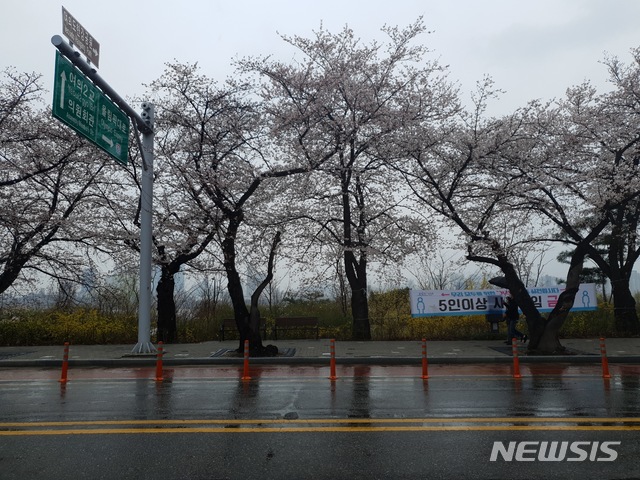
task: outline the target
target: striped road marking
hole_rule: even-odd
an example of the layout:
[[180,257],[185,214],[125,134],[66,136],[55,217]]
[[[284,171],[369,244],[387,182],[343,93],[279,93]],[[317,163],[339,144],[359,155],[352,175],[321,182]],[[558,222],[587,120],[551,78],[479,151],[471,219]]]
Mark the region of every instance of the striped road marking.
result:
[[499,417],[493,418],[472,417],[464,418],[368,419],[299,419],[295,420],[277,419],[255,419],[239,420],[235,419],[149,420],[74,421],[30,422],[0,422],[0,436],[78,435],[181,433],[288,433],[311,432],[414,432],[441,431],[640,431],[640,417],[599,418],[515,417]]

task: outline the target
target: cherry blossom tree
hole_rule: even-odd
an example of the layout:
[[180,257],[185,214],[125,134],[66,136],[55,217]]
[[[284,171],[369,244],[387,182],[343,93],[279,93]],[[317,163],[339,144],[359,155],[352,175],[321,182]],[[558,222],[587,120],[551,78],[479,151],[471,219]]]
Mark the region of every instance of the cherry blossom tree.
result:
[[[251,114],[250,108],[241,101],[241,89],[231,85],[219,85],[212,80],[199,74],[197,65],[168,64],[162,76],[150,84],[147,96],[156,107],[155,136],[153,260],[158,269],[157,298],[158,320],[158,339],[168,343],[177,341],[177,323],[175,298],[175,275],[190,268],[203,271],[211,267],[211,257],[207,249],[219,239],[223,215],[211,198],[197,173],[200,168],[216,168],[221,160],[236,158],[234,153],[242,149],[251,135],[255,116]],[[131,249],[138,252],[139,204],[139,173],[132,167],[130,174],[138,188],[129,192],[129,199],[124,201],[115,209],[115,213],[125,211],[128,221],[120,222],[120,230],[112,239],[117,243],[120,238]],[[226,178],[230,184],[237,180],[234,175]]]
[[[558,113],[564,117],[560,127],[554,134],[562,137],[564,144],[563,157],[594,166],[593,182],[590,191],[595,191],[608,201],[610,224],[598,240],[589,246],[588,255],[610,281],[614,305],[616,328],[620,333],[631,334],[640,333],[640,324],[637,314],[635,301],[629,285],[633,268],[640,256],[640,245],[638,238],[640,223],[640,181],[638,171],[640,160],[640,134],[637,128],[637,120],[640,114],[640,47],[632,50],[632,63],[626,66],[618,57],[607,57],[604,62],[610,74],[610,82],[613,88],[610,92],[599,94],[588,82],[568,89],[566,97],[559,104]],[[575,233],[575,228],[557,218],[552,218],[559,226],[566,238],[573,243],[580,240]]]
[[[194,263],[199,255],[208,251],[219,257],[227,276],[229,292],[240,336],[240,350],[245,340],[249,339],[253,355],[263,351],[257,300],[266,285],[262,282],[252,297],[251,310],[247,307],[241,273],[237,267],[243,262],[237,258],[239,237],[252,233],[251,225],[258,224],[256,213],[279,191],[273,185],[266,189],[261,188],[266,181],[308,171],[312,167],[306,162],[291,163],[287,156],[277,157],[273,153],[266,127],[267,117],[259,105],[251,97],[253,93],[249,85],[230,80],[221,85],[200,74],[196,65],[169,64],[165,74],[151,85],[154,101],[158,105],[156,138],[159,146],[158,162],[160,201],[156,218],[162,219],[153,232],[157,252],[156,261],[163,271],[158,288],[159,321],[162,307],[168,317],[176,316],[171,304],[172,277],[181,265]],[[274,238],[268,261],[267,283],[272,277],[273,258],[281,236],[274,230],[271,234]],[[254,224],[247,224],[247,218],[254,218]],[[169,318],[168,326],[175,321]]]
[[[532,207],[530,195],[538,195],[541,189],[555,192],[558,199],[571,200],[572,214],[578,219],[584,212],[594,212],[593,204],[574,202],[573,188],[579,190],[590,183],[589,166],[564,165],[557,157],[531,158],[521,152],[534,153],[545,143],[536,133],[541,122],[547,122],[546,109],[535,103],[502,118],[485,118],[484,113],[488,101],[496,96],[492,80],[487,77],[480,85],[474,97],[474,109],[462,114],[456,126],[446,133],[447,140],[434,149],[430,146],[429,133],[418,129],[403,138],[407,159],[403,172],[419,203],[428,207],[449,221],[460,233],[461,246],[465,246],[468,260],[493,265],[501,270],[511,293],[526,316],[531,338],[531,348],[546,352],[561,350],[557,334],[576,293],[586,245],[602,231],[608,220],[599,215],[594,225],[585,225],[585,234],[574,254],[567,281],[567,289],[560,299],[556,310],[545,320],[537,310],[514,266],[514,249],[527,242],[542,241],[551,231],[542,213]],[[529,225],[536,226],[537,234],[532,236]],[[564,209],[565,202],[557,202],[554,206]]]
[[10,69],[5,71],[0,86],[0,161],[2,166],[0,176],[0,293],[4,292],[20,278],[43,275],[57,279],[79,281],[83,267],[91,260],[88,254],[96,246],[100,219],[94,213],[100,206],[104,192],[110,190],[112,181],[108,173],[117,167],[106,155],[91,147],[73,131],[52,118],[49,112],[43,105],[39,76],[32,74],[18,74]]
[[371,338],[368,310],[368,267],[372,260],[401,255],[413,249],[429,235],[427,223],[403,204],[407,190],[401,190],[396,172],[387,165],[399,156],[388,148],[392,138],[418,124],[445,122],[458,108],[456,91],[447,80],[443,67],[427,58],[428,49],[416,42],[425,29],[421,19],[404,29],[383,27],[389,42],[364,44],[348,27],[336,35],[320,27],[313,38],[283,37],[301,56],[289,63],[268,58],[243,60],[240,65],[245,71],[260,74],[262,98],[272,122],[271,132],[275,142],[293,156],[320,166],[290,189],[289,217],[308,221],[300,234],[320,244],[335,243],[341,247],[345,273],[350,287],[354,339],[366,340]]
[[[465,114],[444,148],[434,150],[421,147],[424,135],[418,133],[415,138],[405,138],[409,161],[404,172],[418,200],[448,219],[461,232],[469,260],[493,265],[502,271],[510,291],[525,315],[531,336],[530,351],[553,353],[564,351],[557,336],[574,302],[586,256],[596,259],[600,237],[612,231],[617,212],[637,196],[638,189],[633,168],[615,161],[616,156],[594,132],[606,131],[595,111],[587,108],[592,99],[591,89],[583,87],[569,91],[568,102],[542,104],[534,102],[510,115],[496,119],[483,117],[486,101],[494,95],[492,82],[488,79],[480,85],[476,100],[476,110],[471,114]],[[555,309],[545,319],[536,308],[514,266],[514,249],[517,245],[568,239],[574,246],[567,276],[566,287]],[[620,143],[633,151],[634,135]]]
[[507,174],[518,178],[521,187],[513,193],[541,216],[545,223],[555,228],[556,234],[548,239],[566,243],[595,263],[611,281],[617,332],[624,334],[633,334],[639,331],[635,301],[629,287],[631,273],[640,253],[637,240],[640,209],[640,182],[638,174],[640,136],[636,126],[638,114],[638,62],[640,52],[636,49],[634,53],[634,64],[625,67],[617,58],[606,59],[614,90],[600,95],[589,82],[568,89],[565,98],[539,109],[535,123],[531,123],[530,136],[519,141],[517,147],[509,150],[506,157],[510,170]]

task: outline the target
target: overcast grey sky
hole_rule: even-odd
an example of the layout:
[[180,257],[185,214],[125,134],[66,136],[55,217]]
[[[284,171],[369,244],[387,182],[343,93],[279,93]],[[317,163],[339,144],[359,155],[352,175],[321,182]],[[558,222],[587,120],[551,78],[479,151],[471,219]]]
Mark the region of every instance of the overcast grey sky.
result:
[[124,99],[144,93],[143,85],[159,77],[167,61],[198,62],[204,74],[222,80],[231,73],[230,61],[237,56],[271,54],[291,58],[292,52],[277,34],[308,36],[322,24],[335,33],[348,24],[363,40],[384,39],[380,29],[384,24],[406,26],[422,15],[431,33],[420,38],[444,64],[449,64],[451,79],[458,81],[466,93],[486,74],[493,76],[498,87],[508,92],[492,110],[504,114],[534,98],[548,99],[562,96],[567,87],[589,78],[603,91],[606,87],[606,69],[599,63],[606,52],[630,61],[629,49],[640,45],[640,0],[539,0],[526,2],[515,0],[327,0],[320,2],[298,0],[184,0],[180,2],[161,0],[112,0],[108,1],[66,0],[62,3],[50,0],[3,0],[0,28],[1,50],[0,69],[13,65],[17,70],[42,73],[44,86],[49,90],[53,88],[54,48],[50,42],[51,35],[62,34],[62,4],[101,44],[100,74]]

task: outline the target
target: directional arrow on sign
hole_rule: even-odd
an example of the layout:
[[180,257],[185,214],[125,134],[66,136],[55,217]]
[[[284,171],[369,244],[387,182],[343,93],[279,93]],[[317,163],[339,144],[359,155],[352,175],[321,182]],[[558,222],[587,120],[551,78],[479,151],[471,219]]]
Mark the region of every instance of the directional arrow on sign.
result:
[[70,62],[57,51],[54,90],[54,98],[52,112],[54,116],[84,136],[123,164],[127,164],[128,158],[129,124],[129,117]]
[[66,87],[66,73],[63,71],[61,75],[61,81],[60,102],[60,108],[64,110],[64,102]]
[[113,142],[110,138],[106,137],[103,133],[102,138],[110,147],[113,147]]
[[99,66],[99,50],[100,46],[96,39],[62,6],[63,33],[77,48],[87,56],[87,59],[97,67]]

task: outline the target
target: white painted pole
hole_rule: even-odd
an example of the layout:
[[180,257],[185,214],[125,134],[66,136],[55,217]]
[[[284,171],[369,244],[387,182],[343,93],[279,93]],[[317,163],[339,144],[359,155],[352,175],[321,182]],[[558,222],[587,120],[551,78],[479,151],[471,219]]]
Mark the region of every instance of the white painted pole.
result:
[[138,354],[156,353],[156,349],[150,339],[151,322],[152,258],[152,225],[153,191],[154,131],[153,133],[154,108],[152,104],[146,102],[142,104],[143,111],[141,116],[150,128],[148,132],[143,132],[142,145],[143,166],[141,184],[141,207],[140,220],[141,224],[140,241],[140,290],[138,332],[138,342],[131,353]]

